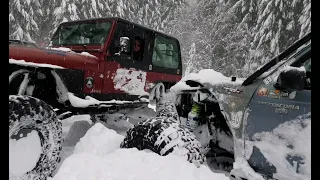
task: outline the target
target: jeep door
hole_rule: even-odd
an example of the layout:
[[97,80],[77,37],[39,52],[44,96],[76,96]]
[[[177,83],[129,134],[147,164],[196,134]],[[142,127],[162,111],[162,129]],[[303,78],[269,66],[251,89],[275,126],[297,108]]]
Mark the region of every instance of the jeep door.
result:
[[[117,24],[109,49],[107,60],[107,65],[105,68],[105,72],[104,85],[105,93],[108,93],[109,97],[113,97],[117,99],[134,100],[136,96],[143,95],[147,94],[144,91],[145,84],[148,67],[149,62],[148,61],[148,50],[150,43],[150,33],[144,29],[129,22],[122,21],[118,20]],[[124,37],[129,39],[128,47],[127,51],[120,52],[120,38]],[[133,52],[134,49],[138,44],[142,53],[139,59],[134,59]],[[141,44],[134,43],[137,36],[140,40]]]
[[[307,76],[306,81],[310,80],[303,90],[289,91],[285,89],[281,90],[275,88],[274,84],[278,75],[282,68],[279,69],[267,77],[257,89],[249,105],[249,113],[245,129],[245,145],[246,157],[249,163],[254,170],[267,176],[279,179],[285,179],[291,177],[299,176],[311,173],[310,167],[311,153],[311,102],[311,78]],[[287,60],[288,64],[294,67],[304,66],[307,72],[307,75],[311,74],[311,45],[303,48],[290,59]]]

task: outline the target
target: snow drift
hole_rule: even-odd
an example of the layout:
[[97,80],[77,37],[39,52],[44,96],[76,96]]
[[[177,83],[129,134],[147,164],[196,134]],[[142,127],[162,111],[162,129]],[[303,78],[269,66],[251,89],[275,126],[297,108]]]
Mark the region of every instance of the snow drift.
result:
[[176,155],[161,156],[148,150],[140,151],[135,148],[131,149],[120,149],[119,146],[124,137],[118,134],[113,130],[107,128],[101,124],[99,123],[94,125],[78,143],[74,149],[74,153],[64,161],[56,175],[48,180],[99,180],[106,179],[129,180],[147,180],[151,179],[156,180],[170,179],[199,180],[211,180],[218,179],[216,180],[230,179],[224,174],[213,173],[207,166],[203,165],[198,168],[193,164],[186,161],[183,157],[175,156]]

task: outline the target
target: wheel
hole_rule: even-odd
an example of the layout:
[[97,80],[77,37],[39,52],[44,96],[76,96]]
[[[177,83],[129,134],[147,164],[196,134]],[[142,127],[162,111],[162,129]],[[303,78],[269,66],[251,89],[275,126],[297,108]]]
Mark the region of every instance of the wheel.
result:
[[40,151],[41,152],[38,160],[33,168],[29,171],[23,174],[18,175],[13,173],[9,171],[9,179],[18,179],[22,180],[26,179],[31,180],[43,180],[47,179],[55,169],[57,165],[60,161],[60,154],[62,147],[62,127],[61,122],[59,122],[53,109],[53,108],[42,101],[36,98],[28,96],[23,96],[9,95],[9,142],[15,136],[17,136],[18,132],[25,129],[36,131],[39,137],[41,146]]
[[160,155],[165,156],[171,153],[177,154],[178,155],[185,156],[188,161],[197,165],[198,166],[205,161],[205,156],[200,152],[201,144],[192,133],[187,130],[182,128],[174,119],[170,118],[155,117],[144,121],[142,121],[135,125],[126,132],[125,138],[120,145],[121,148],[136,148],[140,150],[148,149]]

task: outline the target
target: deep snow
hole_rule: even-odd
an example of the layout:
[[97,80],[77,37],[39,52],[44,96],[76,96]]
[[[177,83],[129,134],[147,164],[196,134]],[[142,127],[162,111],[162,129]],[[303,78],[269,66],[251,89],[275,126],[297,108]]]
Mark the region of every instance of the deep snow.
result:
[[197,180],[213,180],[215,179],[220,180],[229,179],[227,176],[221,173],[213,173],[207,166],[203,165],[199,168],[188,162],[183,158],[175,155],[161,156],[155,153],[148,151],[140,151],[134,148],[132,149],[120,149],[119,146],[124,137],[118,134],[113,130],[107,128],[100,123],[95,124],[77,144],[74,149],[73,154],[63,162],[58,172],[51,180],[83,180],[94,179],[98,180],[102,179],[135,180],[147,180],[151,179],[156,180],[170,179]]

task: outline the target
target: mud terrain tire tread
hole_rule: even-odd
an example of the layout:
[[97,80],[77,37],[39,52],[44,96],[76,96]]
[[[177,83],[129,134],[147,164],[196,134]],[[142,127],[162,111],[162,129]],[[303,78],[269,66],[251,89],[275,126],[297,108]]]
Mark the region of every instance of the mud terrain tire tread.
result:
[[57,118],[56,114],[51,106],[40,100],[36,98],[28,96],[23,96],[9,95],[9,138],[21,129],[29,129],[36,130],[40,138],[41,144],[42,152],[36,165],[32,170],[19,177],[9,174],[9,179],[32,180],[45,180],[52,174],[60,160],[60,154],[62,147],[62,124]]
[[120,146],[122,148],[136,148],[140,150],[148,149],[162,156],[166,156],[170,153],[178,153],[178,155],[186,156],[187,160],[192,163],[196,164],[198,166],[205,161],[205,156],[201,152],[201,144],[191,132],[181,127],[177,122],[172,120],[155,117],[138,123],[128,130],[124,139]]

